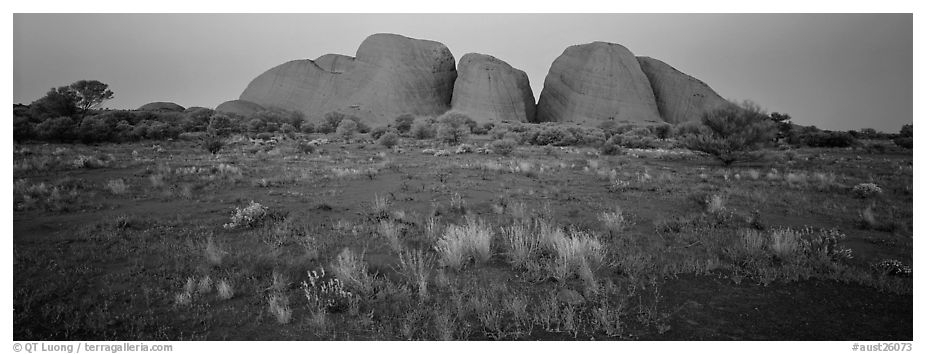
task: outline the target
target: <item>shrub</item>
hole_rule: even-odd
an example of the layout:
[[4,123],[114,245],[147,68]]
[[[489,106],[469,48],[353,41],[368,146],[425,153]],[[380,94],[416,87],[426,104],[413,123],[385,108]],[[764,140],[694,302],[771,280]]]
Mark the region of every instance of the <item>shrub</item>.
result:
[[821,131],[819,132],[811,132],[804,134],[799,137],[801,144],[811,147],[849,147],[856,144],[856,138],[846,132],[841,132]]
[[355,121],[348,119],[343,119],[338,125],[336,130],[336,134],[344,139],[350,139],[354,134],[357,130],[357,124]]
[[874,183],[861,183],[852,187],[852,193],[857,197],[862,198],[866,198],[874,196],[882,193],[882,189]]
[[87,117],[81,122],[78,129],[78,133],[81,140],[86,143],[108,141],[112,140],[114,133],[115,123],[97,116],[95,117]]
[[231,222],[222,226],[227,229],[242,228],[252,228],[261,224],[268,214],[268,208],[263,206],[259,203],[252,201],[246,208],[236,208],[234,215],[231,218]]
[[236,125],[229,116],[221,113],[215,113],[211,118],[208,126],[207,131],[215,135],[221,136],[225,136],[237,131],[238,130]]
[[622,153],[622,149],[615,141],[615,137],[619,137],[616,135],[604,143],[600,146],[599,150],[602,155],[617,155]]
[[56,89],[52,89],[43,97],[33,102],[29,106],[29,112],[31,116],[40,119],[46,119],[54,117],[67,116],[78,114],[76,105],[77,101],[76,93],[67,86],[63,86]]
[[898,146],[908,149],[913,149],[913,138],[911,137],[899,137],[892,140]]
[[511,154],[514,150],[516,144],[513,140],[509,139],[504,139],[500,140],[493,141],[490,145],[491,150],[496,153],[503,156],[507,156]]
[[40,138],[47,140],[52,140],[61,141],[70,140],[73,138],[75,127],[75,122],[69,117],[57,117],[59,118],[48,119],[35,126],[35,130]]
[[216,135],[211,134],[204,137],[201,143],[202,146],[205,150],[214,155],[218,153],[224,146],[224,141],[220,137]]
[[706,112],[702,118],[702,123],[708,128],[699,133],[684,136],[683,141],[684,145],[690,149],[704,152],[712,155],[727,165],[737,161],[755,157],[752,153],[773,138],[775,130],[772,122],[766,119],[762,113],[756,107],[749,105],[746,109],[732,104],[712,111]]
[[319,133],[329,134],[335,132],[341,121],[347,116],[342,113],[333,111],[325,114],[321,123],[316,127],[315,131]]
[[645,136],[628,134],[629,135],[613,135],[610,140],[617,145],[627,148],[644,149],[653,149],[658,147],[657,141],[653,138],[649,136]]
[[498,140],[503,139],[509,131],[508,124],[499,124],[494,126],[487,132],[493,139]]
[[112,194],[116,195],[120,195],[124,194],[128,191],[128,187],[125,183],[123,179],[115,179],[113,180],[109,180],[106,185],[107,190],[109,190]]
[[475,123],[470,117],[462,113],[452,111],[448,111],[438,118],[437,138],[446,143],[455,145],[460,143],[471,133],[471,127],[470,122]]
[[427,122],[415,122],[413,126],[410,131],[410,135],[415,138],[420,140],[429,139],[433,138],[436,133],[433,126]]
[[413,125],[415,120],[415,116],[411,114],[402,114],[394,119],[395,124],[395,128],[399,133],[403,134],[407,134],[411,129]]
[[29,117],[18,116],[14,116],[13,129],[13,136],[16,141],[20,142],[34,137],[34,129]]
[[531,143],[535,145],[543,145],[566,146],[576,144],[577,138],[568,130],[565,127],[553,125],[551,126],[547,126],[540,130],[534,138]]
[[379,137],[378,142],[379,144],[385,146],[383,147],[391,148],[395,146],[399,143],[399,137],[396,133],[388,132]]
[[672,125],[666,124],[661,124],[657,125],[650,126],[650,130],[657,138],[662,139],[666,139],[672,136],[673,130]]
[[370,133],[370,137],[375,140],[378,140],[381,136],[390,131],[390,128],[381,126],[376,128],[372,129]]

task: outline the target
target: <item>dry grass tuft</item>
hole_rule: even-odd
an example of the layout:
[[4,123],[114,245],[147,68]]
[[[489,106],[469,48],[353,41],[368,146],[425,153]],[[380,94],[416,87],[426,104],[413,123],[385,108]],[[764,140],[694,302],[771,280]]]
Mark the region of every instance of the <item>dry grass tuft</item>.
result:
[[503,227],[502,232],[506,242],[507,250],[506,254],[510,262],[515,268],[526,269],[531,261],[532,257],[540,248],[540,241],[535,234],[530,231],[529,228],[520,223],[509,227]]
[[292,318],[292,310],[289,305],[289,299],[284,295],[275,293],[268,296],[268,303],[270,312],[275,318],[279,324],[286,324],[290,322]]
[[373,278],[368,273],[367,265],[363,260],[363,255],[356,256],[349,248],[345,248],[337,257],[335,261],[332,265],[332,271],[337,278],[341,280],[348,288],[362,294],[371,294],[373,287]]
[[441,265],[459,270],[472,259],[478,263],[487,261],[491,256],[491,242],[493,235],[491,228],[483,221],[473,218],[467,218],[466,224],[462,225],[449,225],[444,232],[443,236],[437,243],[436,248],[438,252]]
[[216,284],[216,287],[219,299],[224,300],[230,299],[234,297],[234,291],[230,283],[225,279],[223,279]]
[[434,262],[432,257],[419,250],[413,251],[404,251],[399,253],[399,267],[398,272],[406,277],[409,283],[417,287],[419,298],[424,299],[428,298],[428,284],[431,272]]

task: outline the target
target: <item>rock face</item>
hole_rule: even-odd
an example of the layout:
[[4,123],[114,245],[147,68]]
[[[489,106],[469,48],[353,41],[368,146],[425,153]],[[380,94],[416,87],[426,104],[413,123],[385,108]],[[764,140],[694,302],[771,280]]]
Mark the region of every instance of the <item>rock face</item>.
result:
[[258,104],[264,107],[302,111],[309,120],[317,120],[330,111],[337,111],[359,117],[365,123],[371,126],[381,126],[390,123],[396,116],[406,113],[425,115],[437,115],[449,109],[456,72],[454,57],[447,47],[438,42],[414,39],[394,34],[376,34],[367,38],[359,47],[355,58],[332,54],[324,55],[315,60],[298,60],[288,62],[271,69],[255,78],[241,94],[240,99]]
[[704,112],[718,107],[728,103],[705,83],[695,78],[681,72],[659,60],[647,57],[637,57],[640,67],[649,80],[652,87],[660,115],[666,122],[674,124],[695,120],[699,120]]
[[544,86],[538,102],[536,122],[574,122],[589,126],[595,126],[607,120],[635,123],[662,122],[649,81],[642,71],[634,55],[626,48],[617,44],[601,42],[570,46],[554,61],[544,82]]
[[152,111],[165,111],[184,112],[185,108],[177,104],[170,102],[152,102],[141,106],[137,110]]
[[228,113],[240,115],[245,116],[249,116],[260,111],[264,110],[264,107],[256,103],[248,101],[240,100],[231,100],[223,103],[216,107],[215,111],[224,113]]
[[505,62],[492,56],[475,53],[470,53],[465,55],[460,59],[457,70],[458,74],[454,87],[451,105],[453,110],[467,114],[474,120],[479,123],[506,121],[526,122],[534,120],[535,112],[535,103],[528,77],[525,72],[514,68]]

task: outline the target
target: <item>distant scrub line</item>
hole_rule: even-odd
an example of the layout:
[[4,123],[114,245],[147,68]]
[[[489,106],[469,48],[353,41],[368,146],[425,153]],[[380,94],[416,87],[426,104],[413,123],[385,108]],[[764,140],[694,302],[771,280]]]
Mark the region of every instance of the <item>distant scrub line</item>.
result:
[[713,155],[726,164],[762,157],[752,152],[765,147],[864,147],[882,152],[892,147],[882,143],[862,144],[860,140],[893,140],[895,146],[912,149],[912,125],[906,125],[896,134],[881,133],[871,129],[844,132],[820,130],[813,126],[803,127],[792,124],[789,116],[777,113],[767,114],[751,101],[722,107],[705,113],[699,122],[687,122],[676,125],[662,124],[643,126],[607,121],[596,127],[557,123],[491,122],[480,124],[464,113],[449,111],[437,117],[402,114],[387,126],[371,128],[356,117],[338,112],[330,112],[319,118],[308,119],[300,112],[268,109],[246,116],[203,108],[192,108],[185,111],[131,111],[119,110],[91,111],[83,118],[57,115],[39,100],[31,106],[14,105],[14,139],[19,142],[30,140],[89,143],[173,139],[201,140],[208,151],[215,153],[222,149],[221,138],[233,134],[243,134],[266,140],[278,135],[294,137],[298,134],[331,134],[346,141],[374,141],[391,149],[400,143],[400,138],[421,139],[436,139],[446,144],[457,145],[466,141],[470,135],[489,135],[493,141],[492,148],[502,155],[508,155],[517,145],[562,146],[590,146],[599,148],[600,153],[606,155],[620,154],[625,149],[664,149],[685,148]]

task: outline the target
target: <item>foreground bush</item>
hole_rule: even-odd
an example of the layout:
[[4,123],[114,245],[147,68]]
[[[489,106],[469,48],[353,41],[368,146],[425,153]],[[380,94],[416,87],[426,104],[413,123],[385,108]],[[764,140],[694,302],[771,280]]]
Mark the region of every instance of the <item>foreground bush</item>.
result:
[[461,269],[472,260],[479,262],[486,262],[491,256],[491,241],[494,233],[484,221],[468,218],[465,225],[449,225],[446,229],[443,236],[437,243],[436,247],[441,265],[447,267],[457,270]]
[[381,145],[388,148],[391,148],[395,146],[399,143],[399,137],[396,133],[390,132],[386,132],[379,137],[378,142]]
[[704,152],[714,156],[727,166],[737,161],[757,158],[754,152],[772,140],[776,131],[773,125],[757,107],[748,104],[746,108],[731,104],[705,113],[702,118],[701,122],[707,129],[694,134],[690,134],[683,137],[682,142],[688,149]]
[[472,126],[476,124],[470,117],[462,113],[451,111],[445,113],[438,118],[437,138],[446,143],[455,145],[461,143],[471,132]]

